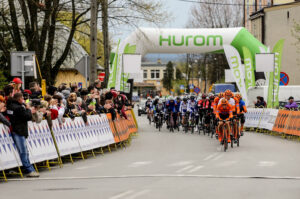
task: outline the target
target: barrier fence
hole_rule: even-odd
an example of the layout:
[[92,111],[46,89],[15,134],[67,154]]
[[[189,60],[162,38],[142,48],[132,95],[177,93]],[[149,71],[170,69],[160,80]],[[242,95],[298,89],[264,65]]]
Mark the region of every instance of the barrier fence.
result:
[[265,108],[267,109],[257,108],[250,108],[246,111],[248,111],[245,115],[246,120],[245,125],[245,127],[251,128],[262,129],[288,135],[296,136],[300,136],[300,111],[282,110],[275,109],[271,109]]
[[[28,149],[30,162],[35,165],[36,163],[45,162],[50,171],[49,161],[57,159],[57,163],[61,164],[61,156],[69,156],[73,164],[72,155],[73,154],[81,153],[82,160],[84,157],[83,152],[91,151],[94,156],[94,149],[101,149],[101,153],[103,153],[102,147],[108,147],[110,152],[110,145],[127,142],[130,138],[130,136],[138,132],[137,124],[134,115],[133,110],[127,110],[126,112],[128,119],[121,118],[118,113],[114,122],[112,119],[111,114],[105,114],[88,116],[86,125],[81,117],[77,117],[73,119],[65,118],[65,122],[61,124],[56,120],[51,121],[53,122],[52,129],[50,129],[46,120],[44,120],[40,123],[28,122],[28,131],[29,135],[26,140],[26,144]],[[14,168],[18,168],[20,176],[23,177],[20,167],[22,166],[19,154],[12,138],[10,130],[7,126],[0,124],[0,171],[2,171],[3,177],[0,177],[6,179],[5,170]]]

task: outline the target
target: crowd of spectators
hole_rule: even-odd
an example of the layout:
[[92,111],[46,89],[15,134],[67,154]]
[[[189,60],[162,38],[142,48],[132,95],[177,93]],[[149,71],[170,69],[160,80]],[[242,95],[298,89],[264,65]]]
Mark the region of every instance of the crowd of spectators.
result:
[[20,78],[15,78],[10,83],[4,87],[3,91],[0,91],[0,122],[8,126],[11,130],[12,137],[17,147],[23,165],[24,171],[28,177],[38,177],[39,175],[29,161],[28,151],[26,147],[26,139],[28,136],[28,121],[40,123],[44,118],[48,122],[50,129],[52,126],[52,121],[57,119],[60,125],[63,124],[66,117],[73,119],[76,117],[82,117],[87,126],[88,125],[87,116],[96,114],[111,113],[112,117],[112,120],[115,120],[117,111],[123,118],[127,119],[125,111],[130,105],[126,95],[114,89],[101,89],[101,82],[97,80],[86,89],[79,89],[76,84],[68,86],[66,84],[62,84],[57,87],[51,86],[47,87],[47,94],[42,97],[42,90],[37,82],[31,82],[29,85],[29,89],[22,90],[21,88],[23,83]]

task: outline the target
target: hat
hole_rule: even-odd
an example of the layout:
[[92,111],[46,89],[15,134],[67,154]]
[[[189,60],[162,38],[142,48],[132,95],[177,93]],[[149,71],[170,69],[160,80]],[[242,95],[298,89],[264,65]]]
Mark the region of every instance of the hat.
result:
[[24,93],[29,93],[27,94],[32,95],[32,92],[30,90],[26,89],[25,88]]
[[60,93],[62,93],[65,99],[67,99],[69,97],[70,93],[70,91],[68,90],[64,90]]
[[291,95],[288,99],[288,100],[293,99],[295,98],[292,96]]
[[16,84],[23,84],[22,80],[20,78],[16,77],[13,79],[13,82]]

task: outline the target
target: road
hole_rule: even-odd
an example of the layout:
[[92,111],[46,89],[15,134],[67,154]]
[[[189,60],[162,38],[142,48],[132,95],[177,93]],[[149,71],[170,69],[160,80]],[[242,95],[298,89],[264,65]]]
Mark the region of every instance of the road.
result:
[[125,148],[92,158],[77,161],[73,164],[64,164],[64,168],[54,168],[50,171],[42,171],[39,179],[12,179],[6,183],[0,183],[1,198],[14,199],[40,198],[47,199],[59,198],[86,199],[94,198],[101,199],[176,199],[187,198],[192,199],[207,198],[211,199],[216,198],[246,199],[251,198],[259,199],[263,198],[282,199],[280,198],[300,199],[300,143],[266,135],[254,133],[245,133],[241,140],[240,147],[229,148],[228,152],[223,152],[217,141],[206,136],[180,132],[170,133],[163,127],[163,132],[159,132],[147,123],[145,116],[138,117],[139,129],[139,136],[134,138],[130,146]]

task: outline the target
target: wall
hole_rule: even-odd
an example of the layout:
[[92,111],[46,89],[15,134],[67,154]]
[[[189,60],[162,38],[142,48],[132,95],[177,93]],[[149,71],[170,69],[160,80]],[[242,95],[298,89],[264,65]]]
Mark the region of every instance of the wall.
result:
[[[296,40],[292,35],[293,26],[295,21],[299,23],[300,21],[300,2],[292,5],[294,6],[289,5],[265,9],[265,44],[273,48],[276,43],[279,39],[285,39],[283,50],[282,61],[282,67],[281,71],[285,72],[289,75],[290,79],[290,85],[300,85],[300,59],[299,61],[300,53],[296,51],[298,50],[295,44]],[[289,11],[289,18],[286,16]]]
[[62,83],[67,83],[69,86],[69,83],[76,83],[78,86],[78,82],[82,82],[83,88],[87,87],[86,86],[85,79],[85,77],[79,73],[75,71],[66,71],[60,70],[62,71],[59,71],[57,76],[56,79],[55,86],[59,86]]

